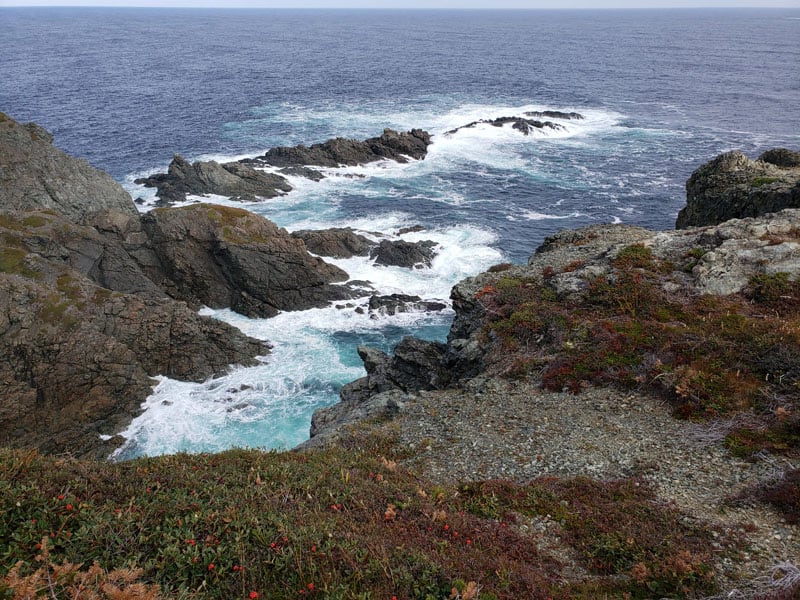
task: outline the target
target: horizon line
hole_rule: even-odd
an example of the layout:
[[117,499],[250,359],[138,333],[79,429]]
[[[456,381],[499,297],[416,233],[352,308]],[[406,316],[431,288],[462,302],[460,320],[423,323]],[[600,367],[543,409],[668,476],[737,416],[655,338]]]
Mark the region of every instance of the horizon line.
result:
[[218,6],[194,5],[168,5],[154,6],[142,4],[108,5],[86,4],[0,4],[0,8],[54,8],[67,9],[86,8],[109,9],[177,9],[190,10],[194,9],[213,10],[286,10],[295,11],[306,10],[310,11],[319,10],[332,11],[347,10],[370,11],[376,12],[387,11],[446,11],[485,12],[508,11],[526,12],[549,11],[624,11],[705,10],[726,10],[771,9],[800,10],[800,6],[785,6],[779,5],[765,6],[756,4],[744,6],[657,6],[623,7],[505,7],[482,8],[472,7],[379,7],[345,6],[330,7],[288,6],[256,6],[240,5]]

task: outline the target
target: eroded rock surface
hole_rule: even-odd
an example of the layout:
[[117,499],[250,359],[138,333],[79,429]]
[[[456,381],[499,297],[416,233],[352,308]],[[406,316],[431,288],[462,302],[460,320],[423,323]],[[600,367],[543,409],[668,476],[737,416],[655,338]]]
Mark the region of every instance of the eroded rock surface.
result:
[[764,153],[755,161],[738,151],[728,152],[698,168],[686,183],[687,204],[679,213],[675,228],[682,229],[696,226],[715,225],[734,218],[754,217],[788,208],[800,208],[800,152],[784,149],[774,149]]
[[0,209],[22,211],[42,209],[51,210],[64,215],[74,223],[90,223],[100,214],[108,210],[136,216],[138,212],[129,195],[107,174],[91,166],[87,161],[69,156],[52,144],[53,136],[43,128],[33,123],[21,124],[0,112]]

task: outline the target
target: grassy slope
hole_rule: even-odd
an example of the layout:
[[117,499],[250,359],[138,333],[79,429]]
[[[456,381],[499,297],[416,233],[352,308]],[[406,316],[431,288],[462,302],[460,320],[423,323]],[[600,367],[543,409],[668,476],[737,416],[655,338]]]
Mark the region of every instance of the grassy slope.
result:
[[[585,479],[539,479],[525,486],[504,482],[473,483],[457,488],[440,487],[396,466],[393,441],[364,438],[346,448],[304,454],[234,451],[217,455],[175,456],[113,464],[82,462],[19,451],[0,451],[0,571],[7,585],[37,570],[43,595],[76,577],[73,569],[54,569],[65,562],[98,563],[105,569],[139,569],[137,581],[159,585],[165,597],[242,598],[450,598],[558,598],[677,597],[710,592],[715,588],[710,527],[690,524],[672,508],[658,503],[644,481],[635,479],[601,482]],[[580,299],[557,298],[546,280],[517,280],[501,274],[477,295],[490,310],[484,333],[513,377],[542,377],[542,384],[551,388],[615,385],[655,389],[674,401],[678,415],[697,419],[752,410],[762,418],[761,427],[731,432],[726,443],[732,451],[746,454],[758,450],[796,453],[798,444],[798,365],[800,361],[800,286],[779,275],[754,280],[748,294],[726,298],[689,298],[667,294],[659,284],[676,267],[656,261],[643,246],[633,246],[619,254],[613,277],[594,280]],[[790,519],[797,516],[800,482],[793,472],[779,488],[760,491],[757,496],[778,506]],[[538,546],[529,526],[538,522],[557,523],[559,551]],[[729,538],[723,552],[735,558],[737,541]],[[570,581],[561,576],[566,568],[584,574]],[[47,583],[60,572],[64,582]]]
[[[143,569],[139,581],[159,584],[166,597],[249,598],[254,591],[260,598],[446,598],[459,588],[465,597],[480,587],[479,598],[576,598],[676,596],[714,589],[714,574],[707,550],[713,532],[706,528],[687,525],[676,511],[656,502],[644,482],[634,479],[600,483],[587,479],[541,479],[523,487],[506,482],[487,482],[454,488],[434,487],[392,463],[386,441],[346,449],[303,454],[233,451],[217,455],[180,455],[114,464],[83,462],[20,451],[0,451],[0,539],[5,540],[0,558],[2,573],[21,561],[20,576],[41,566],[41,543],[47,543],[49,564],[97,562],[107,569]],[[538,547],[522,525],[544,515],[561,524],[563,538],[588,576],[581,582],[562,581],[560,562]]]

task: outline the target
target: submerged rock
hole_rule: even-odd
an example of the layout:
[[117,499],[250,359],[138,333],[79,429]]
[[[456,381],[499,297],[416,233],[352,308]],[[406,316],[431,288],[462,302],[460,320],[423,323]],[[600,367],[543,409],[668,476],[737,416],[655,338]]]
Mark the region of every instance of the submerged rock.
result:
[[733,218],[753,217],[788,208],[800,208],[800,153],[785,149],[775,149],[766,152],[755,162],[740,152],[734,151],[723,154],[695,170],[686,184],[687,204],[680,212],[676,222],[676,228],[683,229],[688,227],[718,224]]
[[524,112],[525,116],[539,118],[550,118],[568,120],[582,120],[586,118],[582,114],[575,112],[547,111],[532,111]]
[[370,314],[375,316],[380,315],[387,315],[391,316],[399,313],[420,311],[423,312],[437,312],[447,309],[447,304],[443,302],[432,300],[424,300],[418,296],[399,294],[392,294],[383,296],[375,295],[371,296],[368,305]]

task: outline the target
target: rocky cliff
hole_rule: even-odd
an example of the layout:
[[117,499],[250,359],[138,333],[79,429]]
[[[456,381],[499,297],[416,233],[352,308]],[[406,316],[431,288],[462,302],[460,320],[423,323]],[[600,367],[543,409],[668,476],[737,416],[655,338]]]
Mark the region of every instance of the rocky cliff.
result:
[[800,152],[784,149],[775,149],[766,152],[754,161],[737,151],[725,153],[697,169],[686,183],[687,204],[679,213],[676,224],[678,229],[696,226],[713,225],[735,218],[751,217],[788,208],[800,208]]
[[348,278],[344,272],[307,253],[304,243],[265,219],[240,210],[206,205],[158,210],[141,217],[129,195],[107,175],[53,147],[51,135],[34,124],[22,125],[0,114],[0,396],[0,443],[11,446],[34,446],[48,452],[69,452],[79,455],[105,456],[122,441],[112,436],[127,424],[151,390],[151,377],[160,374],[187,380],[201,380],[226,370],[231,364],[250,364],[269,347],[220,322],[196,314],[198,306],[229,307],[249,315],[270,316],[281,310],[297,310],[348,297],[348,288],[334,284]]
[[[727,413],[752,405],[753,398],[741,399],[741,407],[722,406],[720,395],[736,388],[756,390],[758,377],[783,381],[780,392],[797,401],[789,383],[800,379],[793,357],[798,358],[796,347],[778,340],[768,343],[756,334],[769,319],[759,315],[768,308],[757,305],[767,297],[779,319],[768,327],[781,327],[787,316],[785,303],[796,303],[797,281],[800,276],[800,210],[786,210],[753,218],[732,220],[714,226],[659,232],[623,225],[602,225],[561,232],[548,238],[524,266],[502,266],[456,284],[451,295],[456,315],[446,345],[405,339],[392,357],[364,348],[360,350],[368,376],[343,388],[341,405],[318,411],[312,425],[312,434],[330,438],[348,420],[348,407],[354,416],[396,412],[410,393],[459,385],[479,374],[531,378],[550,390],[581,389],[589,385],[638,385],[655,381],[654,392],[665,395],[685,412]],[[709,342],[727,347],[754,344],[760,357],[739,364],[717,348],[701,359],[681,348],[693,338],[712,339],[718,332],[705,330],[708,322],[728,319],[718,311],[740,313],[744,329],[737,339]],[[717,375],[722,363],[738,373],[732,380]],[[745,342],[748,332],[761,341]],[[797,336],[791,327],[786,334]],[[408,373],[425,374],[415,378]]]
[[137,211],[128,194],[107,174],[93,168],[84,160],[74,158],[52,145],[53,138],[44,128],[32,123],[22,125],[0,112],[0,207],[7,210],[50,209],[77,223],[91,223],[97,215],[106,211],[113,211],[135,216]]

